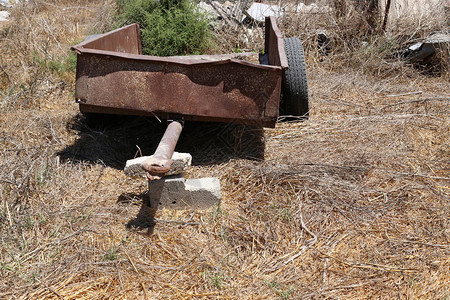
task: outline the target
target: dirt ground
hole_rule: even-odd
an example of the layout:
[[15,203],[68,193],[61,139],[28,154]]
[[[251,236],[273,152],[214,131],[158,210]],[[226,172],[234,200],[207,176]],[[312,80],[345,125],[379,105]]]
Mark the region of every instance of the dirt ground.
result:
[[[207,210],[151,210],[147,205],[147,180],[127,178],[122,171],[126,160],[141,154],[152,154],[165,127],[149,118],[123,118],[106,127],[91,127],[80,114],[74,99],[74,73],[69,71],[56,75],[38,64],[30,65],[24,53],[44,53],[55,60],[52,51],[60,46],[65,49],[90,31],[98,14],[107,19],[111,3],[36,1],[40,5],[24,11],[21,21],[44,26],[13,28],[2,36],[0,126],[0,299],[394,299],[448,299],[450,287],[449,231],[450,163],[450,84],[447,77],[423,75],[411,68],[397,68],[394,62],[372,73],[354,67],[336,66],[334,57],[307,57],[311,112],[308,120],[301,122],[280,122],[273,130],[222,124],[188,124],[176,150],[193,153],[193,163],[185,177],[192,178],[214,176],[220,179],[223,197],[220,205]],[[26,37],[31,39],[47,32],[47,46],[26,44]],[[52,27],[54,7],[66,9],[58,20],[66,26]],[[9,89],[11,81],[24,83]],[[21,40],[9,40],[19,35]]]

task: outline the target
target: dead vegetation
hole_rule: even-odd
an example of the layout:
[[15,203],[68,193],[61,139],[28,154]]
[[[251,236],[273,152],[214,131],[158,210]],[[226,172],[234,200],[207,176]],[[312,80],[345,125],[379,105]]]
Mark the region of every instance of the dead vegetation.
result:
[[[34,54],[49,61],[63,61],[71,44],[108,23],[98,19],[114,9],[110,2],[94,3],[87,1],[39,1],[35,0],[13,10],[11,24],[2,26],[0,67],[2,82],[0,109],[0,299],[157,299],[161,298],[300,299],[334,298],[339,299],[393,298],[448,299],[450,286],[449,233],[450,162],[449,133],[450,100],[448,74],[434,77],[424,75],[394,59],[358,52],[343,40],[341,49],[346,50],[319,57],[314,41],[315,29],[312,17],[292,15],[281,25],[290,37],[300,33],[308,52],[311,118],[303,123],[279,123],[275,129],[258,129],[227,125],[202,124],[188,125],[189,136],[180,141],[178,150],[191,151],[195,160],[188,177],[216,176],[221,180],[223,197],[221,205],[208,211],[149,209],[146,204],[146,182],[127,178],[121,170],[125,161],[138,153],[137,144],[144,154],[151,154],[164,127],[148,119],[125,119],[115,126],[94,129],[83,121],[73,100],[73,69],[54,71],[48,64],[37,64]],[[256,27],[253,41],[241,46],[249,48],[259,35]]]

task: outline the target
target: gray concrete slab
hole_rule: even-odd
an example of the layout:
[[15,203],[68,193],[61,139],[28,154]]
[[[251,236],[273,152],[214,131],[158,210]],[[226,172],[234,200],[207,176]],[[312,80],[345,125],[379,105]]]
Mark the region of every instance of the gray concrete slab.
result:
[[[174,152],[172,158],[173,162],[170,171],[166,174],[167,176],[184,173],[191,164],[192,160],[192,156],[188,153],[182,153]],[[124,171],[127,176],[134,177],[146,177],[146,172],[142,168],[142,163],[153,156],[144,156],[133,159],[127,161],[125,166]]]
[[220,181],[216,178],[186,179],[178,176],[176,177],[166,177],[162,179],[154,181],[149,181],[149,190],[150,206],[154,208],[181,208],[206,209],[220,202],[221,198]]

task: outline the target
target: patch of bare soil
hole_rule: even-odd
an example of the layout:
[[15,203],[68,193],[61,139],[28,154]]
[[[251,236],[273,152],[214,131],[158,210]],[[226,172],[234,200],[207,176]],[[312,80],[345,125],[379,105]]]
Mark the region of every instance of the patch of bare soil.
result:
[[[0,110],[0,299],[218,299],[339,299],[394,298],[447,299],[450,288],[449,232],[450,162],[450,104],[449,81],[443,77],[426,77],[410,70],[368,74],[359,68],[336,66],[331,59],[321,60],[309,56],[310,119],[303,122],[280,123],[273,129],[260,129],[224,124],[186,124],[189,136],[182,137],[176,149],[193,153],[194,163],[186,177],[217,176],[221,182],[223,198],[220,205],[209,210],[151,210],[147,205],[147,181],[126,178],[122,170],[125,161],[139,154],[138,146],[145,155],[152,154],[165,127],[147,118],[125,118],[103,127],[90,127],[79,113],[73,98],[73,71],[59,75],[26,57],[28,48],[16,56],[11,52],[0,60],[6,87],[16,82],[16,89],[1,88]],[[35,22],[40,22],[66,50],[73,40],[90,32],[99,12],[104,12],[109,2],[95,4],[88,1],[34,1],[25,15],[19,17],[31,39]],[[1,40],[2,51],[17,44],[9,40],[24,36],[9,32]],[[52,7],[64,12],[57,27],[50,27]],[[84,21],[72,19],[80,17],[72,8],[86,14]],[[52,35],[48,34],[49,49],[56,46]],[[68,33],[75,23],[80,34]],[[33,50],[44,49],[41,39]]]

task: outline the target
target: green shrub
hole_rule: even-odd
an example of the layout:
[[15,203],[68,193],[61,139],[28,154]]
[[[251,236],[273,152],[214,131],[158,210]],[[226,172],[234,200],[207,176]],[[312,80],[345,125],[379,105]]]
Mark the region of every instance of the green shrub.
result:
[[190,0],[117,0],[119,11],[119,24],[120,26],[137,22],[141,25],[141,30],[143,49],[143,53],[148,55],[163,56],[198,54],[204,53],[212,44],[212,36],[208,22],[207,16],[196,9],[195,3]]
[[76,68],[76,54],[73,52],[67,52],[67,55],[56,59],[44,57],[33,51],[33,59],[35,63],[40,67],[46,69],[55,74],[59,74],[60,75],[67,72],[74,72]]

